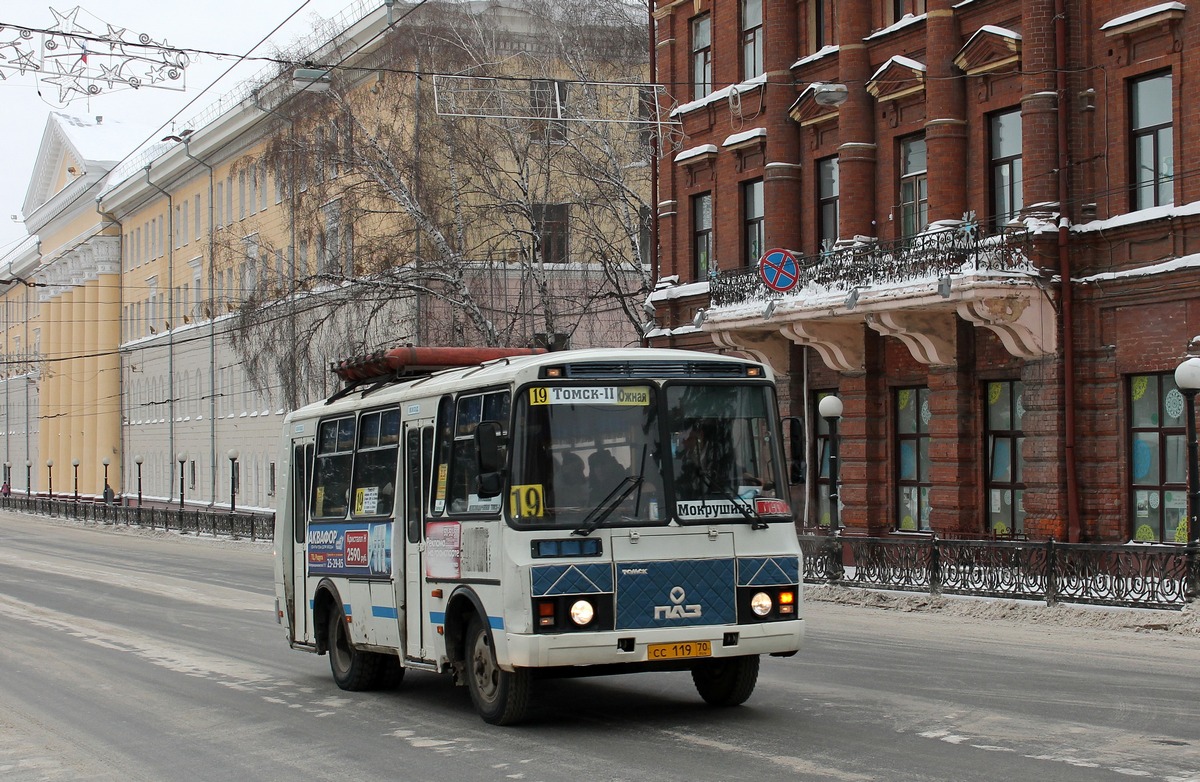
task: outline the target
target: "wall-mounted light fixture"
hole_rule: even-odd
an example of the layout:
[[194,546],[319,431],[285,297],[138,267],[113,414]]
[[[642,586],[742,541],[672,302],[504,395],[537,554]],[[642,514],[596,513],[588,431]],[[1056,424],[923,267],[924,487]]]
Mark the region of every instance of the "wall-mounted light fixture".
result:
[[311,67],[302,67],[294,70],[292,83],[293,87],[301,91],[324,92],[329,90],[331,83],[330,70]]
[[814,82],[811,86],[813,93],[813,100],[819,105],[829,107],[837,107],[843,104],[848,98],[848,86],[841,83]]

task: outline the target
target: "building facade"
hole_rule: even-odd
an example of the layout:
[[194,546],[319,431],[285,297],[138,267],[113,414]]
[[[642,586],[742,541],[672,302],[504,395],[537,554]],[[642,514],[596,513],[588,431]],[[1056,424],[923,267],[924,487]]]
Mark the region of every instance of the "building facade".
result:
[[1198,117],[1190,86],[1198,66],[1183,54],[1200,35],[1200,18],[1183,3],[952,0],[659,0],[654,17],[658,79],[672,87],[670,147],[660,156],[658,210],[662,278],[650,298],[656,320],[646,331],[649,344],[751,352],[781,372],[787,413],[806,424],[809,464],[799,513],[804,526],[829,525],[829,423],[817,413],[822,396],[840,396],[841,525],[870,534],[1013,535],[1076,541],[1185,541],[1187,532],[1185,400],[1172,377],[1200,323],[1199,182],[1188,174],[1195,151],[1185,131]]

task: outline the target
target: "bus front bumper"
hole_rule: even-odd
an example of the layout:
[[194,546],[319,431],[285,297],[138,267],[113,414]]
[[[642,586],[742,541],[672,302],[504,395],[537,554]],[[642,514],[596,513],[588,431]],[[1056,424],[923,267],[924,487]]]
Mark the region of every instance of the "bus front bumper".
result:
[[804,621],[800,619],[756,624],[660,629],[641,629],[624,631],[545,634],[505,634],[506,650],[497,649],[500,666],[504,668],[538,668],[656,662],[668,660],[718,658],[764,654],[791,655],[799,649],[804,635]]

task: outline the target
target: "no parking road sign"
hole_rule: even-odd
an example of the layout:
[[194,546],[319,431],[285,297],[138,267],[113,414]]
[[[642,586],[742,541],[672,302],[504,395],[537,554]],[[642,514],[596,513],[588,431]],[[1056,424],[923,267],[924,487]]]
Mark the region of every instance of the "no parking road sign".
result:
[[772,291],[785,292],[795,287],[799,281],[799,265],[792,253],[785,249],[773,249],[764,254],[759,264],[759,273],[762,280]]

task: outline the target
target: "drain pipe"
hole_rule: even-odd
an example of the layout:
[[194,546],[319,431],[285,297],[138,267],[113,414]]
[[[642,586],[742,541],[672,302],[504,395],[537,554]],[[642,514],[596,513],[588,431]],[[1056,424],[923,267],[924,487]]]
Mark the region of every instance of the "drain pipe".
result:
[[1057,126],[1058,144],[1058,199],[1059,205],[1058,250],[1061,285],[1061,314],[1063,325],[1063,372],[1064,446],[1067,498],[1067,526],[1068,542],[1077,543],[1084,538],[1080,516],[1076,458],[1075,377],[1073,310],[1073,293],[1069,246],[1069,221],[1066,214],[1069,193],[1068,160],[1068,106],[1067,59],[1067,24],[1065,0],[1055,0],[1056,72],[1056,87],[1058,98]]

